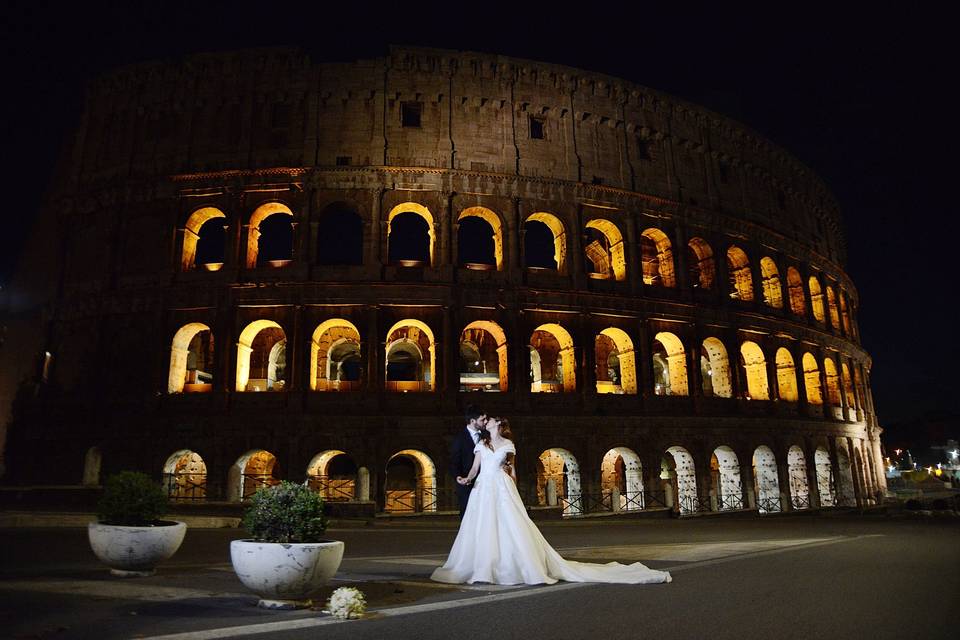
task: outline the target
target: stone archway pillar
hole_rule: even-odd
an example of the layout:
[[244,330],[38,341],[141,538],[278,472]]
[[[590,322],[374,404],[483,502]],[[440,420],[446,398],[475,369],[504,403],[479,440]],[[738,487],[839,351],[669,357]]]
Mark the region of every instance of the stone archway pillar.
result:
[[360,466],[357,472],[357,483],[355,493],[355,499],[361,502],[370,502],[370,473],[368,467]]

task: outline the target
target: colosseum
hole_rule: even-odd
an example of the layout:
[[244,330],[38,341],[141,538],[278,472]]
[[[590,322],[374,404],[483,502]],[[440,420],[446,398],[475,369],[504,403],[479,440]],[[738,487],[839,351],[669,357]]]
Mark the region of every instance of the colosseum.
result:
[[176,501],[242,502],[257,488],[286,479],[308,483],[346,513],[449,512],[455,503],[448,448],[469,404],[510,419],[517,438],[519,488],[532,509],[563,516],[668,510],[684,515],[737,509],[765,513],[872,504],[885,490],[880,441],[870,390],[870,358],[858,341],[858,292],[846,272],[839,206],[823,182],[790,154],[738,122],[682,100],[620,79],[546,63],[458,51],[393,46],[384,57],[347,63],[319,63],[297,49],[270,49],[208,54],[120,69],[94,81],[14,283],[3,356],[7,480],[23,484],[97,485],[104,474],[135,468],[161,479]]

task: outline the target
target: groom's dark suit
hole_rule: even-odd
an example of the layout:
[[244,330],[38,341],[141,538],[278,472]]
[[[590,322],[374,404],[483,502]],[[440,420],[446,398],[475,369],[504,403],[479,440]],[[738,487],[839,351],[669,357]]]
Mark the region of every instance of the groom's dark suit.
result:
[[[465,477],[469,474],[474,462],[474,449],[476,445],[469,429],[464,427],[455,434],[451,448],[449,472],[454,478],[458,476]],[[460,509],[460,516],[462,520],[466,509],[473,485],[462,485],[458,483],[455,487]]]

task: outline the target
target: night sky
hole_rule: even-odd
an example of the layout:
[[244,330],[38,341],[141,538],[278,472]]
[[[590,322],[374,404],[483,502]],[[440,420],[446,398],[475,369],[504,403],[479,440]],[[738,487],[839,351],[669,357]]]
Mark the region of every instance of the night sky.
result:
[[803,3],[799,12],[750,16],[690,9],[669,14],[639,3],[633,14],[609,4],[581,4],[573,11],[554,4],[531,3],[526,11],[513,2],[501,17],[492,4],[393,2],[381,13],[369,2],[355,12],[318,13],[318,8],[331,3],[255,2],[81,3],[7,2],[2,9],[4,174],[8,194],[0,246],[0,286],[9,280],[26,233],[43,196],[65,134],[77,124],[84,82],[97,74],[123,64],[204,51],[274,45],[299,45],[318,60],[345,61],[384,54],[389,43],[498,53],[573,66],[617,76],[694,101],[749,125],[795,155],[826,180],[842,204],[848,249],[848,271],[860,291],[862,340],[873,359],[873,392],[881,424],[894,439],[911,432],[897,423],[947,416],[956,430],[958,412],[952,402],[957,352],[954,321],[947,309],[956,294],[956,277],[948,279],[949,270],[957,270],[955,209],[946,196],[957,160],[954,104],[948,97],[957,78],[955,34],[946,32],[952,22],[942,15],[878,12],[844,14]]

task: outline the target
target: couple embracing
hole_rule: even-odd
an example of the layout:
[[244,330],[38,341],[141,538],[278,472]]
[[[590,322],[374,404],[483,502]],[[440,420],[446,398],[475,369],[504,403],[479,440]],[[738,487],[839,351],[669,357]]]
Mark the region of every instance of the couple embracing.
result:
[[521,584],[552,584],[558,581],[643,584],[671,582],[670,573],[650,569],[640,563],[625,565],[614,562],[604,565],[564,560],[549,544],[529,517],[517,490],[515,462],[516,451],[507,419],[487,416],[477,407],[469,407],[466,413],[467,426],[456,434],[451,451],[450,473],[457,478],[457,492],[461,509],[461,522],[458,534],[445,564],[434,571],[431,577],[435,581],[455,584],[481,582],[506,585]]

